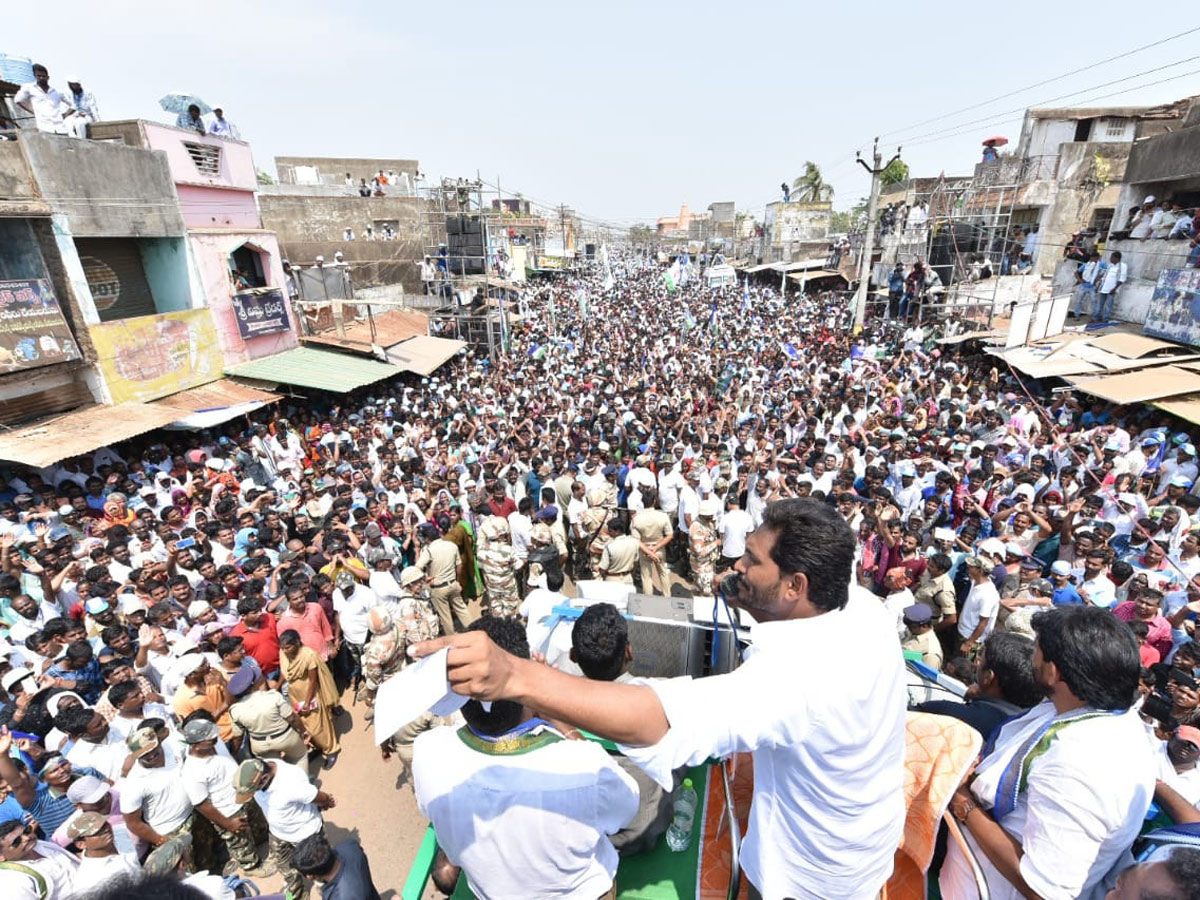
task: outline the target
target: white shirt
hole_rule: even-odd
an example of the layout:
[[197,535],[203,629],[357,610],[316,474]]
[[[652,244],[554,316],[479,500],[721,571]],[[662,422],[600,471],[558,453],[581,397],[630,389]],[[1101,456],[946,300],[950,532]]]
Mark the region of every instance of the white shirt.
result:
[[209,757],[188,756],[184,761],[182,769],[184,785],[191,803],[196,807],[207,799],[224,816],[231,817],[243,806],[236,801],[236,793],[234,787],[234,778],[239,765],[230,758],[215,754]]
[[89,742],[85,740],[77,740],[66,755],[67,760],[75,767],[91,767],[101,772],[104,777],[114,782],[120,778],[123,764],[129,752],[121,735],[110,727],[104,742],[99,744]]
[[999,594],[990,577],[989,577],[978,584],[973,584],[965,600],[959,615],[957,628],[960,636],[965,639],[971,637],[983,617],[989,620],[983,634],[977,639],[981,642],[994,631],[999,608]]
[[38,131],[60,134],[68,134],[69,130],[65,123],[65,114],[71,112],[72,108],[62,94],[52,87],[44,91],[35,81],[21,86],[14,98],[16,104],[26,103],[32,107]]
[[348,598],[340,588],[334,590],[332,597],[333,606],[338,615],[344,637],[349,642],[358,645],[365,644],[369,635],[369,620],[368,616],[370,609],[380,602],[371,588],[356,582],[355,587]]
[[141,811],[144,822],[160,834],[166,834],[176,829],[191,815],[193,808],[180,774],[180,766],[169,753],[162,767],[156,768],[147,768],[140,762],[135,762],[128,776],[119,783],[121,813],[126,814]]
[[79,858],[77,873],[72,883],[72,888],[75,894],[80,895],[100,887],[110,881],[136,873],[140,876],[141,870],[136,855],[117,852],[111,856],[99,857],[91,857],[83,856]]
[[531,538],[533,523],[531,518],[518,512],[512,512],[507,518],[510,528],[513,548],[519,560],[523,562],[527,559]]
[[729,558],[740,558],[746,551],[746,536],[754,527],[750,514],[741,508],[725,512],[718,525],[718,531],[722,538],[722,556]]
[[[1014,810],[1000,821],[1003,828],[1022,844],[1021,875],[1033,891],[1046,900],[1094,900],[1106,894],[1100,880],[1125,854],[1139,830],[1153,795],[1157,766],[1136,711],[1115,715],[1104,715],[1064,726],[1047,749],[1030,764],[1026,790],[1020,793]],[[972,789],[985,808],[992,805],[1000,773],[1032,734],[1056,716],[1054,705],[1047,700],[1019,718],[1003,725],[992,753],[978,765]],[[952,840],[940,878],[944,898],[972,898],[977,896],[967,863]],[[1022,896],[991,864],[971,838],[969,828],[963,830],[985,875],[993,900],[1018,900]]]
[[1103,281],[1100,289],[1100,293],[1105,294],[1111,293],[1117,289],[1117,287],[1125,283],[1127,279],[1127,264],[1123,261],[1116,263],[1110,263],[1105,272]]
[[[740,860],[747,876],[765,898],[873,900],[889,877],[906,815],[903,794],[906,702],[902,660],[896,628],[877,598],[855,585],[845,608],[811,618],[758,624],[752,628],[752,644],[742,665],[731,673],[695,680],[680,678],[651,682],[671,725],[665,737],[653,747],[621,749],[666,788],[671,784],[671,769],[740,751],[754,753],[755,791]],[[844,656],[851,646],[863,664],[847,668]]]
[[638,808],[637,784],[595,742],[563,740],[521,755],[489,756],[466,746],[453,727],[443,726],[420,735],[415,743],[412,771],[417,808],[436,826],[438,842],[452,863],[462,866],[474,895],[484,900],[543,900],[572,898],[595,900],[611,888],[619,859],[608,837],[631,822]]
[[321,814],[313,802],[319,790],[308,781],[306,773],[298,766],[274,759],[270,764],[276,766],[276,773],[267,790],[256,791],[255,798],[267,821],[270,833],[279,839],[291,843],[295,843],[320,830],[322,826]]
[[[22,865],[32,868],[45,879],[47,890],[44,900],[62,900],[75,895],[74,882],[78,869],[78,862],[72,854],[53,843],[38,840],[34,849],[43,857],[23,860]],[[9,900],[43,900],[35,880],[15,869],[0,869],[0,895]]]

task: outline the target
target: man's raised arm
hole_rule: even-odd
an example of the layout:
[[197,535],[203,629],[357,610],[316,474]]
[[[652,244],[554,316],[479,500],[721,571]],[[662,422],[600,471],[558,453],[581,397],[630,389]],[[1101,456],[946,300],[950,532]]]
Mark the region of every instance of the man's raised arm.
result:
[[447,675],[453,691],[480,700],[514,699],[545,717],[565,721],[600,736],[622,744],[645,746],[657,743],[668,732],[669,722],[656,693],[647,686],[594,681],[570,675],[537,661],[517,658],[500,649],[483,632],[468,632],[414,644],[409,654],[421,658],[449,646]]

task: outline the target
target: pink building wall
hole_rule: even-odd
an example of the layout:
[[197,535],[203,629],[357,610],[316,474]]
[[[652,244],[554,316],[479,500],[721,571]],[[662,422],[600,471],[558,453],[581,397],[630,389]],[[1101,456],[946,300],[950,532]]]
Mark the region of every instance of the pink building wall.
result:
[[244,340],[240,335],[232,302],[234,287],[228,264],[229,254],[247,242],[265,254],[264,267],[269,286],[283,288],[286,297],[285,280],[275,233],[261,230],[230,231],[221,229],[211,231],[195,230],[189,231],[189,241],[195,268],[198,274],[204,302],[209,309],[227,365],[234,365],[294,348],[298,345],[293,309],[288,309],[291,330]]
[[[257,177],[250,146],[247,142],[200,135],[195,132],[142,120],[141,125],[147,148],[163,151],[167,155],[169,168],[176,183],[213,187],[232,188],[253,193],[257,187]],[[219,171],[215,174],[205,174],[198,169],[184,142],[210,146],[220,150]]]
[[239,190],[213,188],[177,183],[176,187],[181,211],[187,229],[217,227],[251,229],[261,228],[261,222],[253,193]]

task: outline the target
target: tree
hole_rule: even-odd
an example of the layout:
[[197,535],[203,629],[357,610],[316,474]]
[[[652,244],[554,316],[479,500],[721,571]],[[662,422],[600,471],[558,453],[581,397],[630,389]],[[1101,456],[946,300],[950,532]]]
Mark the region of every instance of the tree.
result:
[[903,183],[909,179],[910,171],[909,167],[902,159],[895,159],[888,165],[880,175],[881,185],[885,187]]
[[261,185],[273,185],[277,182],[269,174],[261,170],[257,170],[257,182]]
[[804,166],[804,172],[794,180],[791,200],[802,202],[819,202],[831,200],[834,193],[833,187],[825,182],[818,166],[810,161],[805,161]]

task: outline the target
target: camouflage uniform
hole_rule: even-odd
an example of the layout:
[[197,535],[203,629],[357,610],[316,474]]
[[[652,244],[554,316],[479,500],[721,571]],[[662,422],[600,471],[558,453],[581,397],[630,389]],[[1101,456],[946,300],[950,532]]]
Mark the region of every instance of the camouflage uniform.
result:
[[506,520],[497,516],[488,516],[479,524],[478,531],[477,558],[487,595],[486,606],[492,616],[515,616],[520,603],[516,577],[517,563],[516,552],[509,540],[509,527]]
[[587,497],[589,508],[581,514],[580,525],[582,537],[580,544],[581,558],[577,560],[575,576],[576,581],[590,579],[605,545],[611,538],[604,530],[610,511],[603,506],[605,495],[603,491],[595,490],[588,493]]
[[546,566],[534,559],[533,552],[549,548],[557,548],[553,533],[550,526],[544,522],[538,521],[532,526],[530,538],[530,554],[528,566],[528,583],[531,587],[538,586],[545,587],[545,575]]
[[[380,684],[403,669],[409,662],[407,649],[410,644],[431,639],[439,633],[439,619],[429,603],[410,596],[369,611],[370,637],[363,650],[362,668],[369,701],[372,705]],[[415,720],[405,725],[383,744],[384,759],[394,750],[406,765],[411,763],[413,742],[419,734],[437,725],[437,719],[429,713],[424,713]],[[402,612],[398,618],[393,615],[392,610],[399,608]],[[369,717],[373,720],[373,708]]]
[[721,543],[717,535],[715,527],[709,519],[697,518],[691,524],[688,535],[689,561],[697,593],[705,595],[712,595],[715,575],[715,564],[720,552]]

